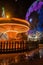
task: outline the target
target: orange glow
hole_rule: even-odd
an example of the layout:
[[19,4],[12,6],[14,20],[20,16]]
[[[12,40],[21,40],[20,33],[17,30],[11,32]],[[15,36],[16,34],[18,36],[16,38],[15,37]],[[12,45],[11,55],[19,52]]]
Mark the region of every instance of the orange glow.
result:
[[8,14],[6,17],[9,18]]
[[[0,18],[0,32],[4,33],[5,35],[5,32],[8,36],[8,38],[15,38],[18,33],[24,33],[28,31],[29,31],[29,27],[30,25],[28,21],[16,18]],[[7,21],[9,22],[6,22]]]

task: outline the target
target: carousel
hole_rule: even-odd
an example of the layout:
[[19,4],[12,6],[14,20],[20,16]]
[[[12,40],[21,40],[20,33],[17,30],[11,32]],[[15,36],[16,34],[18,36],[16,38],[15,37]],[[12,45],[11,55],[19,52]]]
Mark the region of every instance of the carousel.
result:
[[[19,50],[17,49],[23,49],[24,48],[25,50],[25,46],[27,45],[25,45],[26,41],[25,42],[23,38],[22,40],[22,35],[20,34],[25,34],[29,29],[30,23],[29,25],[28,21],[16,18],[0,18],[0,47],[1,51],[0,52],[7,52]],[[3,49],[4,49],[4,50],[3,51]],[[9,51],[9,49],[10,49],[10,50]],[[17,50],[15,50],[15,49],[16,49]],[[7,51],[5,51],[5,50],[6,50]]]
[[0,40],[2,40],[3,38],[3,40],[16,39],[18,34],[20,33],[24,33],[28,31],[29,29],[30,24],[25,20],[20,19],[16,18],[0,18]]

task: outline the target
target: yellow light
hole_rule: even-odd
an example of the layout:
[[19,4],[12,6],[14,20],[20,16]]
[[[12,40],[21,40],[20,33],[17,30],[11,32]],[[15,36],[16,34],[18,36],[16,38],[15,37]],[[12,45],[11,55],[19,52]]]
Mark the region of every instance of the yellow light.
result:
[[7,18],[9,18],[8,14],[6,17]]

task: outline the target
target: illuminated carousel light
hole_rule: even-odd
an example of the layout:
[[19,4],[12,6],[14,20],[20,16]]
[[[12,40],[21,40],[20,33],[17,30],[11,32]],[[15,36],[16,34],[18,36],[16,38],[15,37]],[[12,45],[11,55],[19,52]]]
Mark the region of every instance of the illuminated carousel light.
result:
[[19,33],[24,33],[28,31],[29,29],[30,23],[29,25],[28,21],[16,18],[0,18],[0,32],[4,34],[7,34],[8,38],[9,36],[12,37],[17,37],[15,36]]

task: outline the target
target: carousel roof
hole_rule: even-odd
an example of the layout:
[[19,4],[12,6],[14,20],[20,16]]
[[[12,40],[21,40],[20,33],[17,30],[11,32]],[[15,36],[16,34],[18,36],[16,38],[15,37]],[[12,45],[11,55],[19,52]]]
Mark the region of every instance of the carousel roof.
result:
[[6,39],[11,38],[15,38],[18,33],[24,33],[28,31],[29,31],[29,27],[30,25],[28,21],[16,18],[0,18],[0,39],[4,39],[5,38]]

